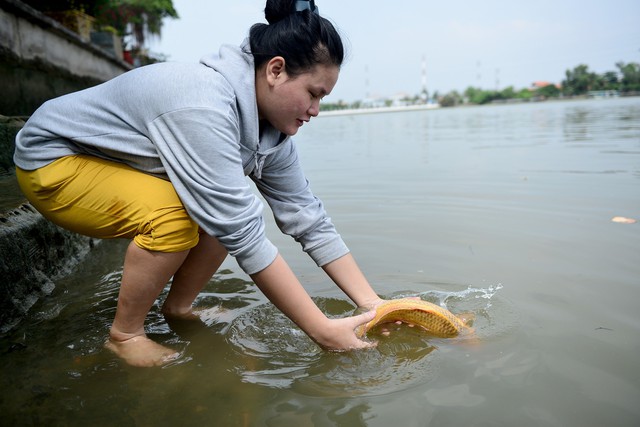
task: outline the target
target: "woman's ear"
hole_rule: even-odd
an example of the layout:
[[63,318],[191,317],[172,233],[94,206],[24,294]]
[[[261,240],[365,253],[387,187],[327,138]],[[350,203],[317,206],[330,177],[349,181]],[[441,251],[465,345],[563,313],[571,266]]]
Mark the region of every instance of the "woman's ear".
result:
[[274,56],[266,65],[265,70],[267,81],[271,86],[283,81],[282,79],[287,76],[285,69],[285,59],[281,56]]

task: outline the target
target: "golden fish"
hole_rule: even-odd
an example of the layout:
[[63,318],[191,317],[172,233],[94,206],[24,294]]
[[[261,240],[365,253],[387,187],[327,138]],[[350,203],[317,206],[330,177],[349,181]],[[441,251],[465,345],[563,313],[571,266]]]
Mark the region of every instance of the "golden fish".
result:
[[365,324],[358,327],[355,332],[358,337],[364,336],[370,329],[379,324],[400,321],[422,327],[430,333],[436,336],[445,338],[454,337],[458,335],[462,332],[470,329],[466,321],[454,315],[448,310],[437,305],[420,299],[407,298],[385,301],[376,308],[376,315],[374,319]]

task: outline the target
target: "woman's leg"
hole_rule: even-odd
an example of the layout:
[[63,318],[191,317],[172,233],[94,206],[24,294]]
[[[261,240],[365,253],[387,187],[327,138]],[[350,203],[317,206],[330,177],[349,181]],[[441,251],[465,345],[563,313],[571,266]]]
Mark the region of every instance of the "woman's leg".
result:
[[122,281],[119,294],[115,318],[110,331],[110,338],[106,345],[111,350],[128,363],[135,366],[151,366],[163,364],[177,356],[177,352],[158,344],[146,337],[144,330],[144,323],[147,315],[154,302],[173,274],[185,260],[189,251],[168,253],[149,251],[139,247],[132,241],[127,250],[125,257]]
[[198,244],[190,250],[188,255],[173,277],[173,281],[168,295],[163,305],[162,311],[166,316],[187,317],[192,314],[192,304],[198,294],[211,278],[226,258],[227,252],[217,239],[201,232]]
[[154,343],[144,335],[144,321],[151,306],[162,290],[184,261],[190,249],[198,244],[198,227],[189,217],[170,182],[135,170],[125,165],[87,156],[68,156],[36,171],[16,170],[20,186],[30,202],[48,219],[61,226],[78,233],[100,238],[124,237],[133,239],[125,256],[123,275],[116,315],[107,346],[130,364],[144,366],[159,364],[175,351]]
[[146,337],[144,330],[144,322],[148,312],[168,281],[173,275],[173,280],[169,294],[164,302],[162,310],[165,315],[176,317],[187,317],[192,314],[192,304],[200,291],[218,269],[227,255],[227,250],[213,237],[201,232],[198,244],[190,250],[172,253],[153,252],[140,248],[133,242],[129,245],[125,258],[122,282],[119,295],[116,314],[111,330],[107,347],[128,363],[135,366],[148,366],[161,365],[177,357],[176,352],[158,344]]

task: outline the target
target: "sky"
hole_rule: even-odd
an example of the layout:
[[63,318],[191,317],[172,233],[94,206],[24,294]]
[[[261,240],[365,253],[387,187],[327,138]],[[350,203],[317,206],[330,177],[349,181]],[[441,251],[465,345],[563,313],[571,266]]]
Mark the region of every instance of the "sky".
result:
[[[347,59],[343,65],[338,83],[325,102],[351,102],[373,97],[388,98],[402,94],[413,96],[421,93],[425,81],[427,92],[443,94],[453,90],[461,92],[470,86],[491,90],[513,86],[516,90],[531,86],[535,80],[561,84],[566,71],[584,63],[593,72],[617,71],[616,62],[640,62],[640,0],[539,0],[535,1],[501,0],[395,0],[316,0],[320,14],[330,20],[340,32],[347,48]],[[151,52],[166,55],[169,61],[194,62],[207,53],[216,52],[221,44],[240,44],[254,23],[265,22],[263,11],[266,0],[172,0],[181,19],[165,19],[160,38],[149,44]]]

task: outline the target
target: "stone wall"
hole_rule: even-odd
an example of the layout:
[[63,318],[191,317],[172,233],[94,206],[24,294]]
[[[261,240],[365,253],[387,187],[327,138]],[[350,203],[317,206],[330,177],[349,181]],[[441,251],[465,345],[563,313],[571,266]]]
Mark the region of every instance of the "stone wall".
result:
[[0,115],[0,176],[12,173],[14,168],[13,159],[13,154],[15,145],[15,136],[25,123],[26,119],[25,117],[8,117]]
[[12,159],[15,135],[24,123],[23,119],[0,116],[0,333],[4,333],[19,323],[33,305],[42,297],[50,293],[55,288],[55,280],[67,274],[87,253],[94,243],[93,239],[73,233],[58,227],[45,219],[25,200],[17,186]]
[[110,79],[131,69],[131,65],[121,59],[114,53],[102,49],[69,30],[54,20],[17,0],[0,0],[0,80],[3,84],[3,95],[0,99],[0,114],[7,116],[29,115],[46,100],[74,91],[80,90]]
[[37,301],[55,288],[55,280],[69,273],[74,266],[84,257],[92,246],[92,239],[69,232],[58,227],[46,220],[26,202],[18,207],[0,214],[0,333],[6,332],[19,323]]
[[131,69],[131,66],[113,53],[102,49],[48,17],[17,0],[0,0],[0,78],[3,94],[0,100],[0,129],[0,333],[6,332],[19,323],[39,299],[54,289],[56,280],[68,273],[86,254],[97,241],[59,228],[42,217],[23,197],[16,182],[13,160],[15,135],[24,124],[25,120],[46,100],[103,82]]

